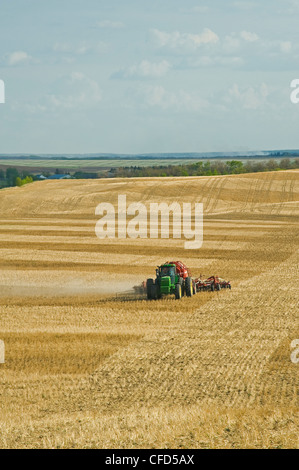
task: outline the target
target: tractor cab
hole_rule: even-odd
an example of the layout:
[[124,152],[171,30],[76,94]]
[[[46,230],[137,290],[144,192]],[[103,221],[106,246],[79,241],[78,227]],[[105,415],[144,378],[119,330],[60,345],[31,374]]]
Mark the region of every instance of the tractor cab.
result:
[[157,285],[159,286],[159,290],[161,294],[170,294],[173,290],[174,292],[175,285],[178,280],[178,276],[176,273],[176,266],[172,264],[166,264],[159,266],[157,270],[156,269],[157,277]]
[[160,266],[158,271],[159,275],[159,277],[170,277],[172,281],[173,282],[174,282],[176,271],[176,267],[173,265],[164,265]]
[[160,278],[160,280],[167,278],[170,280],[170,284],[174,284],[176,279],[176,269],[175,265],[171,264],[165,264],[163,265],[158,267],[157,272],[157,278]]

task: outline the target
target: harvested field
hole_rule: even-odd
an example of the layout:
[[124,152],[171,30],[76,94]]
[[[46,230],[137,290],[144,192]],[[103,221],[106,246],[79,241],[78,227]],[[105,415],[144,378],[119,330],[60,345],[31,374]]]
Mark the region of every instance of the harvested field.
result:
[[[290,360],[290,342],[299,337],[298,317],[299,170],[218,177],[45,181],[0,191],[0,338],[6,345],[6,363],[0,365],[0,447],[76,448],[81,447],[110,448],[298,448],[299,406],[299,366]],[[101,202],[111,202],[117,207],[117,194],[127,194],[127,202],[202,202],[204,206],[204,243],[200,250],[184,250],[184,240],[131,240],[98,240],[95,234],[95,208]],[[154,275],[155,266],[169,259],[180,259],[190,266],[193,276],[217,274],[231,281],[232,291],[204,292],[179,301],[169,298],[151,302],[133,293],[133,286]]]

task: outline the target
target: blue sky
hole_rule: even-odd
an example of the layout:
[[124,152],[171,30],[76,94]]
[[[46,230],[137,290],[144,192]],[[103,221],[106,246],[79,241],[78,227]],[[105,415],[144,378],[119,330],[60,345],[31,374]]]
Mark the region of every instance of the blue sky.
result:
[[260,149],[299,148],[298,128],[299,106],[290,102],[290,82],[299,76],[299,0],[250,1],[146,0],[54,0],[50,2],[33,0],[0,0],[0,78],[5,82],[6,102],[0,105],[0,153],[125,153],[243,151]]

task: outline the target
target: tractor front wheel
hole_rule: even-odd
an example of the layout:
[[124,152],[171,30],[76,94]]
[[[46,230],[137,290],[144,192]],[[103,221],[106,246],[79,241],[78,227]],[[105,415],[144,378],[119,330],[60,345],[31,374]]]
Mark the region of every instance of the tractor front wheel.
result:
[[175,285],[175,298],[177,299],[181,299],[182,295],[182,290],[181,283],[180,285],[179,283]]

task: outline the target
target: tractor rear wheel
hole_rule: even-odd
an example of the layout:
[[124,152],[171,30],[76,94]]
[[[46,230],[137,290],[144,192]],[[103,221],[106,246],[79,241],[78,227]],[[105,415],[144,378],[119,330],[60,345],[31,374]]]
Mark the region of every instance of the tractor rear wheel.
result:
[[154,284],[154,283],[153,279],[147,279],[146,287],[147,289],[147,296],[148,300],[151,300],[152,298],[152,287]]
[[175,285],[175,298],[177,299],[181,299],[182,295],[182,290],[181,283],[180,285],[179,283]]
[[211,291],[215,291],[215,286],[213,282],[211,285]]
[[185,288],[186,294],[189,298],[190,297],[193,295],[193,288],[192,281],[191,277],[187,277],[185,281]]
[[181,286],[181,294],[183,298],[186,294],[185,287],[184,279],[181,277],[179,277],[178,282]]

